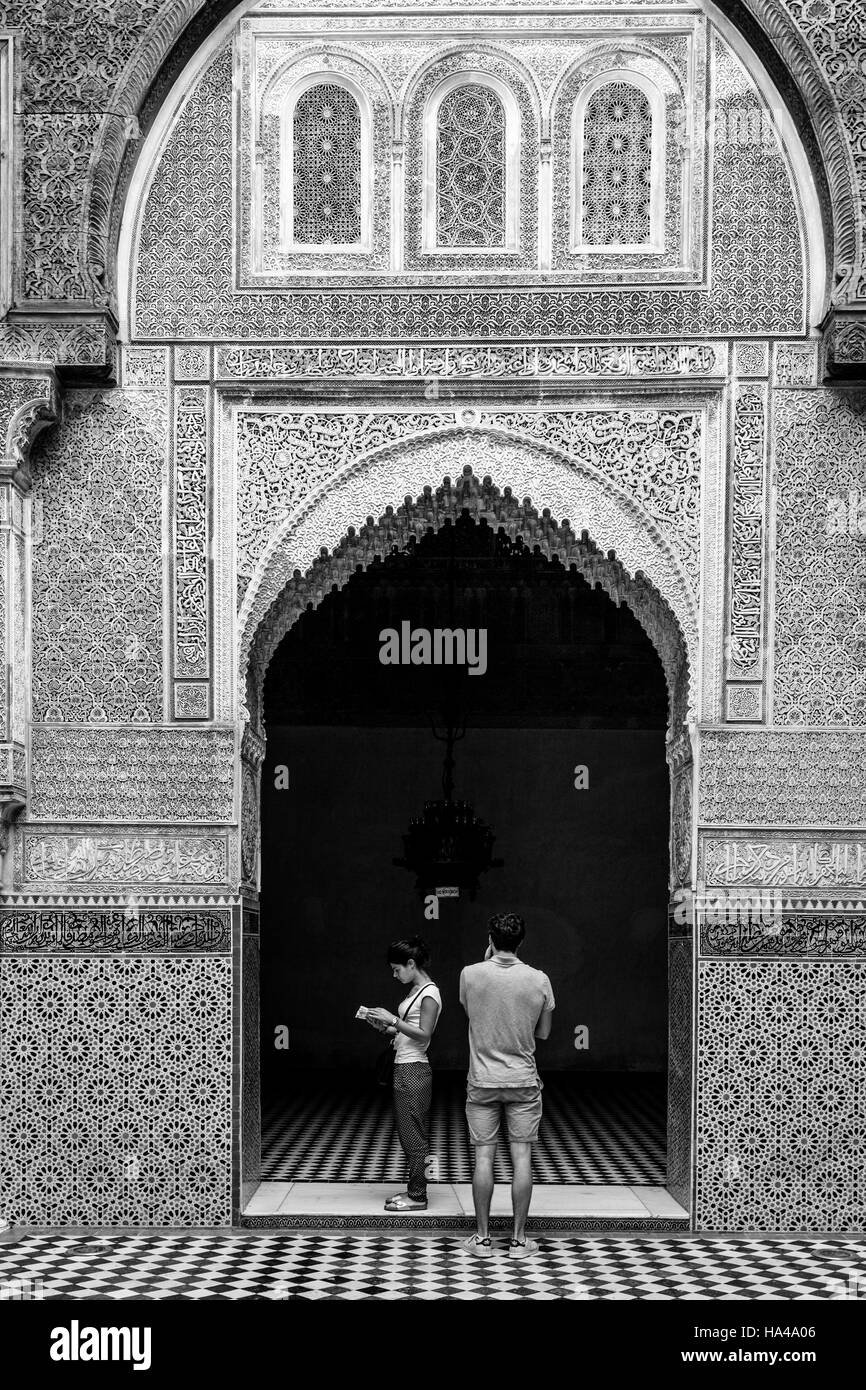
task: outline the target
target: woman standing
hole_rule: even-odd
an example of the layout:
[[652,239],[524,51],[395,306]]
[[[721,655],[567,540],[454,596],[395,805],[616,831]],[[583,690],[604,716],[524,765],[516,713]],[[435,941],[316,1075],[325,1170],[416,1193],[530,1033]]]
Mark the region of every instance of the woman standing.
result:
[[425,1210],[427,1206],[427,1184],[426,1163],[429,1140],[429,1122],[432,1092],[432,1072],[427,1056],[427,1050],[441,1011],[442,1004],[440,992],[426,970],[429,959],[429,949],[419,936],[390,943],[386,956],[394,978],[408,989],[395,1014],[383,1008],[370,1009],[368,1019],[393,1039],[394,1055],[393,1091],[397,1132],[408,1164],[407,1191],[390,1198],[384,1209],[393,1212]]

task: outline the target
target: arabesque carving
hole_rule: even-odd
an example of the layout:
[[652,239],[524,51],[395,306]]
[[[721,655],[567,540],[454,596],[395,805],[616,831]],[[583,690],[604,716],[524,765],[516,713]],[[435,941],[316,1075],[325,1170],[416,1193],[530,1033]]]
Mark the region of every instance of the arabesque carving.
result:
[[399,509],[389,507],[376,523],[371,517],[357,532],[353,526],[330,555],[325,550],[305,576],[297,570],[256,631],[247,680],[247,693],[254,730],[259,727],[261,688],[270,659],[286,632],[309,604],[316,606],[333,587],[343,587],[358,568],[365,568],[373,561],[407,545],[412,538],[467,513],[497,529],[502,528],[511,539],[521,536],[525,543],[581,573],[591,584],[597,584],[618,604],[626,602],[653,642],[664,666],[670,701],[669,740],[673,749],[679,747],[693,694],[690,688],[690,660],[680,623],[666,600],[641,572],[631,576],[611,550],[606,556],[585,532],[578,537],[567,522],[557,523],[546,509],[540,516],[528,500],[520,505],[506,487],[501,493],[487,477],[480,483],[468,467],[455,485],[448,480],[434,492],[429,486],[414,504],[409,497]]

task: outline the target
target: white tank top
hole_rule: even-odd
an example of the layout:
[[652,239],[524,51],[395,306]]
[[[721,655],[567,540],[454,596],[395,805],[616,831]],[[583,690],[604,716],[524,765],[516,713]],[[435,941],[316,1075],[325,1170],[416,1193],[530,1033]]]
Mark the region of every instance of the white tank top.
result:
[[[402,1021],[416,1027],[420,1026],[421,1007],[425,998],[432,998],[438,1006],[436,1018],[437,1022],[442,1005],[441,996],[437,986],[431,982],[424,986],[406,1001],[402,1001],[398,1006],[397,1013]],[[398,1032],[394,1038],[395,1065],[409,1063],[427,1062],[426,1054],[429,1042],[422,1042]],[[407,1017],[407,1003],[409,1006]]]

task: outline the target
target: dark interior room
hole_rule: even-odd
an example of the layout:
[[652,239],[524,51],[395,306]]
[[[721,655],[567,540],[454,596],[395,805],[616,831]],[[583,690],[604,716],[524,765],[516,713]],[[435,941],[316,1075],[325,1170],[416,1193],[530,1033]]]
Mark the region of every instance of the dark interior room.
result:
[[[537,1050],[545,1089],[540,1181],[664,1181],[664,1081],[667,1041],[666,926],[668,843],[667,698],[660,658],[635,617],[576,572],[465,516],[360,573],[294,624],[274,656],[265,685],[267,752],[262,781],[262,1071],[266,1177],[371,1181],[385,1170],[363,1156],[389,1114],[372,1075],[382,1039],[354,1016],[359,1005],[395,1008],[402,992],[385,959],[389,941],[420,933],[431,949],[430,972],[442,992],[443,1008],[428,1056],[434,1069],[434,1135],[444,1177],[465,1173],[467,1154],[459,1114],[467,1062],[466,1020],[457,997],[460,969],[484,956],[490,914],[517,911],[528,924],[521,958],[549,974],[556,1000],[552,1034]],[[493,829],[496,866],[479,873],[477,893],[437,899],[438,919],[412,871],[399,865],[409,822],[442,796],[448,728],[453,733],[453,796]],[[486,629],[488,662],[482,675],[454,665],[383,665],[380,634],[409,621],[413,629]],[[340,1131],[340,1155],[329,1140]]]

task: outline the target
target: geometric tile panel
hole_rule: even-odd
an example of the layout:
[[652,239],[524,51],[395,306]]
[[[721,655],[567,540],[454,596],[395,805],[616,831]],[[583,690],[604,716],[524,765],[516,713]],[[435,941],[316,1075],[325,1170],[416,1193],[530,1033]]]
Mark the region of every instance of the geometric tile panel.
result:
[[227,957],[4,957],[0,958],[0,1110],[4,1117],[0,1150],[1,1215],[14,1224],[95,1225],[222,1226],[231,1224],[231,960]]
[[[292,1232],[246,1231],[212,1235],[131,1234],[89,1241],[54,1235],[30,1235],[0,1250],[0,1283],[23,1291],[17,1296],[59,1300],[356,1301],[495,1301],[744,1300],[818,1300],[856,1298],[855,1272],[862,1267],[862,1250],[844,1238],[736,1239],[666,1235],[541,1235],[538,1254],[517,1262],[507,1256],[504,1233],[494,1233],[493,1256],[483,1261],[463,1250],[464,1234],[410,1231],[301,1230]],[[718,1349],[727,1345],[708,1341],[703,1345]]]
[[[262,1163],[261,1073],[260,1040],[259,944],[258,936],[245,933],[242,938],[243,1056],[241,1115],[241,1184],[255,1184],[260,1180]],[[257,919],[259,914],[250,914]]]
[[[536,1184],[665,1184],[665,1089],[662,1075],[641,1073],[618,1075],[545,1071],[539,1139],[533,1150],[533,1173]],[[406,1162],[395,1131],[391,1097],[365,1077],[323,1071],[286,1077],[280,1100],[275,1100],[263,1117],[261,1177],[268,1181],[351,1183],[405,1182]],[[428,1151],[431,1183],[471,1182],[472,1156],[465,1116],[465,1073],[434,1071]],[[510,1183],[512,1168],[507,1145],[502,1142],[494,1158],[495,1181]]]
[[689,939],[676,938],[669,941],[669,972],[668,995],[669,1025],[667,1122],[667,1164],[666,1185],[671,1194],[686,1210],[690,1210],[692,1159],[693,1001],[693,942]]
[[699,964],[696,1192],[697,1230],[822,1231],[863,1231],[866,1222],[866,962],[772,961],[703,961]]

